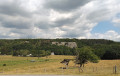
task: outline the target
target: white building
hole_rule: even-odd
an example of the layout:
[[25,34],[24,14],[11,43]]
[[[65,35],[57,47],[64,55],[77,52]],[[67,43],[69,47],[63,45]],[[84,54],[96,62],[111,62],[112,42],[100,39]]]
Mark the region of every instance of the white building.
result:
[[51,52],[51,55],[55,55],[54,52]]

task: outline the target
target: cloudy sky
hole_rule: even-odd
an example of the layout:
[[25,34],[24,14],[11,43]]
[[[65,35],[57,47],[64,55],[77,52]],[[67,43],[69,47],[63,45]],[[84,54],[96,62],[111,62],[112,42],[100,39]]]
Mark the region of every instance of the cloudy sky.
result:
[[116,41],[120,41],[120,0],[0,0],[0,39],[10,39],[29,38],[70,38],[89,39],[108,39]]

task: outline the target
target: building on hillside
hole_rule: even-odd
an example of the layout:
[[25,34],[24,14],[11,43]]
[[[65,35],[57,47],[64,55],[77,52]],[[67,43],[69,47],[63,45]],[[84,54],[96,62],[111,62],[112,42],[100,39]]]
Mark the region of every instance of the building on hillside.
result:
[[55,55],[54,52],[51,52],[51,55]]
[[28,41],[24,41],[24,43],[31,43]]
[[76,42],[52,42],[52,45],[56,45],[61,46],[61,45],[66,46],[72,48],[76,48],[77,46]]
[[29,54],[25,56],[30,57],[33,56],[31,55],[33,54]]

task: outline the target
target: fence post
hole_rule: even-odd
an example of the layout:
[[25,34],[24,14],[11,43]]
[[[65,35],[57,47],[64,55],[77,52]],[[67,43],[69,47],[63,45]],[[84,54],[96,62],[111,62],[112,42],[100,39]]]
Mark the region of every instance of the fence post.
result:
[[115,75],[117,72],[117,66],[115,64]]
[[29,74],[31,69],[29,65],[29,70],[28,72]]
[[46,72],[46,68],[44,68],[45,74]]
[[62,75],[64,72],[64,67],[62,67]]
[[94,71],[94,66],[93,68],[93,73]]
[[97,72],[97,68],[96,66],[96,70]]
[[4,73],[4,68],[3,71],[2,73]]
[[113,68],[113,73],[116,74],[117,72],[117,68],[116,64]]

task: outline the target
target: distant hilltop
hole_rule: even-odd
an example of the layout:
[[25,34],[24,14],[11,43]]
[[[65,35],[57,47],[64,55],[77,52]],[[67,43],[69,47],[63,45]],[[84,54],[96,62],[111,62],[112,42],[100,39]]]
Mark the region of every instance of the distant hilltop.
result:
[[76,48],[77,46],[76,42],[52,42],[53,46],[54,45],[62,46],[60,45],[66,46],[72,48]]

